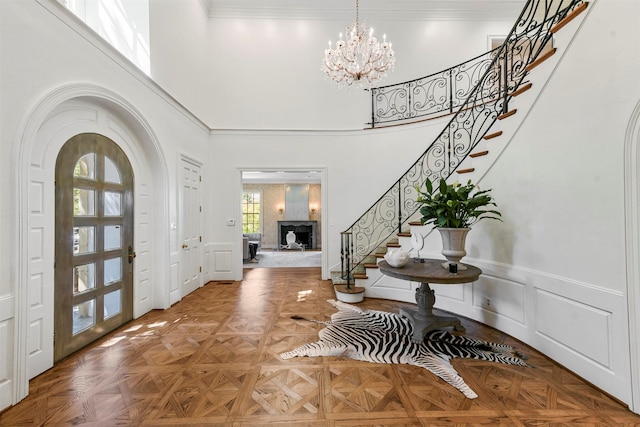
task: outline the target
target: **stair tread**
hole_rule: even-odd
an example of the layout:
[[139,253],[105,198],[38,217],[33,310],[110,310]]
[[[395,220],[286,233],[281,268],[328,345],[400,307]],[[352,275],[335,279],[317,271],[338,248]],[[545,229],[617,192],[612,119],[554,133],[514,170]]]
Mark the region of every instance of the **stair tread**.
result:
[[531,89],[532,85],[532,83],[531,82],[521,85],[521,86],[513,92],[511,94],[512,97],[515,97],[525,92],[530,89]]
[[501,120],[502,120],[513,115],[517,112],[517,109],[514,109],[502,114],[496,119]]
[[476,169],[474,168],[469,168],[465,169],[460,169],[456,171],[459,174],[463,174],[472,172]]
[[488,150],[484,150],[486,151],[482,151],[473,153],[472,152],[469,156],[473,158],[474,158],[487,155],[489,152]]
[[492,133],[484,136],[483,139],[487,140],[501,136],[503,133],[503,131],[497,131]]
[[553,26],[550,30],[551,33],[554,33],[558,31],[562,28],[581,13],[587,8],[588,4],[587,2],[584,2],[571,12],[564,18]]
[[554,48],[549,51],[544,54],[543,54],[534,61],[525,67],[525,71],[530,71],[552,56],[553,55],[554,55],[558,48]]

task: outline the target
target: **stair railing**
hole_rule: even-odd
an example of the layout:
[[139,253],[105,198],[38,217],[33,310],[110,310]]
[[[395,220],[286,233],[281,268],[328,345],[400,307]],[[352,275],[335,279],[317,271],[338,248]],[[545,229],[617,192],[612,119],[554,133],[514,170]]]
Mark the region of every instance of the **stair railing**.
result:
[[466,100],[472,90],[490,66],[493,59],[501,48],[497,47],[492,50],[462,63],[430,75],[398,84],[376,87],[371,89],[371,121],[366,124],[373,128],[392,125],[396,123],[403,123],[423,120],[427,118],[438,118],[455,112]]
[[508,103],[513,93],[522,83],[528,73],[527,66],[536,60],[552,38],[551,28],[585,0],[528,0],[514,26],[502,45],[488,54],[493,56],[476,85],[443,130],[423,153],[393,185],[342,234],[341,251],[342,278],[350,280],[355,269],[381,245],[385,243],[395,234],[401,232],[402,225],[410,220],[418,211],[416,186],[422,186],[427,179],[434,181],[448,178],[481,140],[500,115],[508,111]]

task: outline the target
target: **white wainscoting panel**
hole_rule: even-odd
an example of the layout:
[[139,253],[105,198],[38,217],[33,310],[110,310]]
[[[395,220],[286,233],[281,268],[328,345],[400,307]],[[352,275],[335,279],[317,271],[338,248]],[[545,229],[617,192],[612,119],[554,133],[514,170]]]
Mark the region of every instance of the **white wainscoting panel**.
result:
[[234,280],[234,264],[241,265],[241,254],[234,251],[234,243],[212,243],[208,249],[209,251],[209,257],[207,260],[209,263],[209,280]]
[[214,250],[213,255],[213,267],[215,273],[229,273],[232,271],[233,263],[233,251],[226,249],[220,250]]
[[170,275],[171,277],[169,295],[169,304],[172,305],[181,300],[181,294],[179,284],[179,262],[173,260],[177,258],[177,254],[171,254],[172,261],[170,265]]
[[366,271],[368,278],[364,280],[358,280],[356,285],[365,288],[365,297],[374,298],[382,298],[415,303],[415,283],[410,281],[395,278],[382,274],[379,269],[368,269]]
[[212,264],[211,260],[212,252],[212,245],[208,243],[203,246],[203,257],[204,261],[203,270],[203,284],[205,284],[212,280],[211,269]]
[[433,289],[436,296],[436,301],[442,301],[442,299],[447,299],[456,301],[461,302],[465,302],[465,289],[464,284],[430,284],[430,287]]
[[13,403],[13,365],[14,343],[15,343],[14,336],[15,315],[14,310],[15,298],[11,296],[0,297],[0,348],[4,349],[6,357],[0,359],[0,411]]
[[134,263],[134,293],[135,297],[134,312],[134,317],[139,317],[146,313],[154,308],[154,291],[152,286],[154,273],[153,264],[154,251],[152,249],[153,234],[152,217],[151,213],[152,205],[151,189],[144,181],[147,175],[142,171],[136,177],[135,204],[136,208],[134,228],[134,249],[136,256]]
[[611,370],[611,346],[612,342],[611,335],[611,319],[612,313],[553,293],[537,289],[536,296],[536,331],[560,345],[567,347]]
[[473,285],[473,304],[475,307],[490,311],[513,320],[524,325],[525,319],[525,285],[512,280],[494,276],[487,274],[483,274]]
[[30,186],[29,195],[29,208],[32,214],[43,214],[43,190],[44,182],[39,182],[33,181],[28,185]]

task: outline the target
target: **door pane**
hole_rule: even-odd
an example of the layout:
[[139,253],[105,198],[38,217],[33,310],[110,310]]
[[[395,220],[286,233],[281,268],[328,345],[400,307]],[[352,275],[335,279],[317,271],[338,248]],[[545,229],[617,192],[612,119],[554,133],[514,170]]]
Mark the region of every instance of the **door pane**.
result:
[[120,173],[117,167],[113,161],[108,157],[104,157],[105,163],[105,176],[104,181],[112,183],[121,183]]
[[95,300],[91,300],[86,302],[78,304],[73,306],[73,335],[74,335],[95,325]]
[[87,189],[75,188],[74,191],[74,216],[95,216],[95,191]]
[[117,249],[121,248],[121,229],[120,225],[115,225],[111,226],[104,226],[104,251],[110,250]]
[[79,159],[75,167],[74,172],[74,176],[94,180],[95,178],[95,161],[96,157],[95,153],[88,153]]
[[104,261],[104,285],[107,286],[113,283],[120,281],[122,277],[122,267],[121,258],[120,257],[116,258],[110,259]]
[[74,268],[73,286],[74,294],[81,293],[87,290],[95,288],[95,264],[91,263],[92,264],[80,265]]
[[116,192],[109,192],[105,191],[104,196],[104,216],[121,216],[121,194]]
[[121,312],[121,290],[117,290],[104,296],[104,319],[107,319]]
[[73,251],[74,255],[89,253],[95,252],[95,227],[86,226],[88,227],[74,227],[73,247]]

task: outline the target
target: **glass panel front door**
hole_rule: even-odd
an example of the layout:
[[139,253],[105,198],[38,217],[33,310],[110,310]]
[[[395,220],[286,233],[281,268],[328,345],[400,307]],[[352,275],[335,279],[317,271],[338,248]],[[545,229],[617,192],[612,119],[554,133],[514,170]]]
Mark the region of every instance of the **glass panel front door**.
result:
[[56,300],[54,357],[57,361],[132,319],[133,258],[128,256],[133,243],[133,174],[126,156],[114,142],[103,136],[95,134],[81,134],[69,140],[60,151],[56,167],[56,265],[55,296]]

